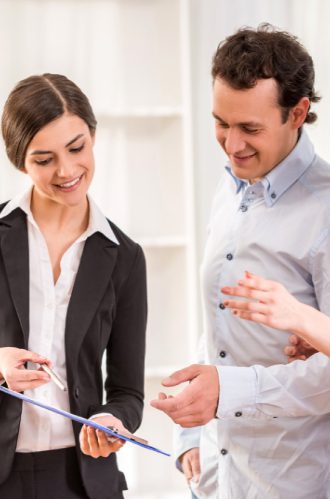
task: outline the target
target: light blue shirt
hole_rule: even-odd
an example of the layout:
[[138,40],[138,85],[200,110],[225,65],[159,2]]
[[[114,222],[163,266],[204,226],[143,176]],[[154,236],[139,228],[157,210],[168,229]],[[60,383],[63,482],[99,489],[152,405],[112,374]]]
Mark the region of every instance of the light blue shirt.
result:
[[267,499],[271,498],[292,499],[330,499],[330,402],[330,359],[318,353],[306,362],[298,361],[288,365],[283,349],[288,342],[288,334],[254,323],[240,320],[221,305],[227,297],[221,295],[220,289],[225,285],[235,285],[245,270],[280,282],[298,299],[330,315],[330,166],[316,155],[307,134],[303,131],[297,145],[289,155],[261,181],[251,185],[235,177],[229,168],[221,181],[214,200],[202,270],[202,294],[204,310],[204,338],[200,361],[217,366],[220,380],[220,402],[216,419],[203,427],[179,432],[177,455],[192,447],[200,446],[202,471],[200,484],[192,487],[199,498],[216,499]]

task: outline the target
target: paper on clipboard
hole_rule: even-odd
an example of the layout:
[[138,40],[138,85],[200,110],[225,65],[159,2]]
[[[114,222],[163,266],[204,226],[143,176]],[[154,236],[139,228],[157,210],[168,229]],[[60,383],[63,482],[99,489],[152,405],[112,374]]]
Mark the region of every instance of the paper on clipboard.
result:
[[130,437],[129,437],[118,432],[118,431],[99,424],[92,420],[88,419],[82,417],[57,408],[49,405],[44,404],[29,397],[21,393],[16,392],[5,387],[0,385],[0,391],[10,396],[14,397],[23,401],[37,406],[49,411],[63,416],[79,423],[83,425],[84,424],[100,430],[106,433],[112,437],[120,438],[121,439],[127,441],[151,451],[167,456],[170,456],[170,454],[148,444],[142,442],[138,437],[134,438],[134,434]]

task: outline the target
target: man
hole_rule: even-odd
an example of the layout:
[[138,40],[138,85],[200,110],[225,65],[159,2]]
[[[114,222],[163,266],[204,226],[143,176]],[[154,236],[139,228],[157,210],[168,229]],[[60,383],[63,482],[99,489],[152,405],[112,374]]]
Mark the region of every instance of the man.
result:
[[213,111],[217,139],[230,160],[215,197],[202,270],[202,287],[204,306],[204,346],[199,364],[187,367],[162,382],[167,387],[187,381],[191,382],[178,396],[168,397],[163,393],[151,405],[167,413],[181,428],[177,452],[182,467],[197,497],[212,499],[289,499],[327,499],[330,495],[330,360],[318,352],[304,362],[298,361],[288,364],[282,350],[288,338],[274,329],[238,319],[222,303],[228,298],[220,292],[224,285],[234,286],[245,270],[281,282],[300,300],[330,315],[330,166],[316,155],[303,125],[315,121],[316,115],[310,111],[311,104],[319,100],[314,91],[314,71],[312,59],[295,37],[264,24],[256,30],[243,28],[220,44],[213,60]]

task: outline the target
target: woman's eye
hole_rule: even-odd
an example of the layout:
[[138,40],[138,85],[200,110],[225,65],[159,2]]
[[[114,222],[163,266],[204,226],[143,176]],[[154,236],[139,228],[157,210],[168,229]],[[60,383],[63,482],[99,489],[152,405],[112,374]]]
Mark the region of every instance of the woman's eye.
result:
[[81,146],[74,148],[70,148],[70,152],[75,153],[79,153],[84,148],[84,144],[81,145]]
[[46,158],[48,159],[36,160],[35,159],[36,164],[40,166],[45,166],[49,164],[51,160],[51,158]]

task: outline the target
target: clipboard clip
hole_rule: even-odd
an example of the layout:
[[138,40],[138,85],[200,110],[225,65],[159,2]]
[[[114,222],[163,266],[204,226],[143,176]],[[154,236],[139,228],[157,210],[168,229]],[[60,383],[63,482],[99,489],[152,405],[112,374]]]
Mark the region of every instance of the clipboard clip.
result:
[[[140,443],[144,445],[148,445],[148,441],[129,432],[130,431],[120,430],[113,426],[107,426],[107,428],[108,428],[120,438],[122,436],[130,440]],[[112,442],[114,437],[112,437],[109,435],[108,436],[108,440]]]

